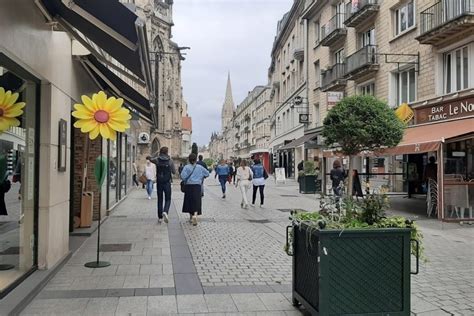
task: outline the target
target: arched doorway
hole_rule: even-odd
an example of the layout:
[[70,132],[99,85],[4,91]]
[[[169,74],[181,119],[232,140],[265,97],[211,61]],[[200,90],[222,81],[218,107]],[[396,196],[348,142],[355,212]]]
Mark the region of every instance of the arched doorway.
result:
[[160,148],[160,144],[157,138],[155,138],[152,143],[151,150],[151,155],[154,155],[158,153]]

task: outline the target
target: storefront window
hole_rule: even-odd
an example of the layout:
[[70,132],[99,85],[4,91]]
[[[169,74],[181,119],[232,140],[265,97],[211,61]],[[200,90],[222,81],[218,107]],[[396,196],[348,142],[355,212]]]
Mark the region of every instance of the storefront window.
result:
[[[2,113],[8,110],[3,106],[8,102],[23,102],[27,105],[23,109],[23,113],[18,115],[19,126],[1,126],[8,129],[0,133],[0,171],[1,175],[0,184],[0,297],[5,295],[14,283],[26,275],[36,264],[36,242],[37,238],[35,229],[37,218],[36,202],[37,196],[37,184],[36,167],[38,158],[36,140],[38,132],[36,125],[36,108],[39,101],[38,94],[39,85],[31,78],[27,78],[27,73],[20,68],[16,69],[11,62],[0,56],[0,105]],[[3,62],[8,62],[12,69],[3,66]]]
[[120,138],[121,143],[120,154],[120,162],[121,160],[120,168],[121,172],[120,176],[121,182],[120,180],[121,192],[121,198],[125,197],[126,193],[126,142],[126,135],[122,134]]
[[474,206],[474,136],[448,143],[444,147],[444,193],[445,217],[449,218],[460,219],[474,218],[473,210]]
[[108,178],[109,176],[108,191],[108,208],[112,207],[118,200],[117,190],[118,184],[118,175],[119,171],[118,167],[117,150],[117,141],[109,141],[108,143],[109,155],[108,153],[109,159],[109,173]]

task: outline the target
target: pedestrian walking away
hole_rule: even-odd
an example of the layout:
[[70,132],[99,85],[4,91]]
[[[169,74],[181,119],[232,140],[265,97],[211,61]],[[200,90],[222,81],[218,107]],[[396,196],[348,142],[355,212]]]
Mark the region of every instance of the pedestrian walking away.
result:
[[234,167],[233,162],[231,162],[228,164],[229,168],[229,174],[228,179],[227,179],[229,184],[233,183],[232,182],[233,177],[236,173],[236,167]]
[[[206,164],[203,160],[203,156],[199,154],[197,164],[201,166],[207,170],[208,169]],[[204,179],[203,182],[201,186],[201,196],[204,196]]]
[[222,198],[226,198],[226,183],[228,179],[230,172],[229,166],[225,163],[224,159],[221,159],[218,166],[216,168],[216,177],[218,177],[222,192]]
[[265,181],[268,177],[268,174],[261,162],[259,158],[254,161],[254,165],[251,167],[253,174],[253,178],[252,182],[253,186],[252,205],[253,207],[255,204],[258,189],[260,196],[260,207],[263,207],[264,203],[264,193]]
[[168,215],[171,203],[171,198],[172,192],[171,187],[172,175],[176,173],[175,168],[173,162],[168,154],[168,147],[161,147],[158,157],[152,159],[153,163],[156,164],[157,176],[157,187],[158,205],[157,209],[158,219],[158,224],[164,219],[165,223],[169,222]]
[[251,169],[247,166],[247,161],[243,159],[242,159],[240,163],[240,167],[237,169],[236,173],[237,181],[236,185],[238,185],[240,189],[242,197],[241,203],[241,207],[247,209],[249,204],[248,201],[247,196],[247,192],[250,187],[250,184],[253,178],[253,173]]
[[144,173],[147,180],[146,183],[146,189],[149,201],[150,199],[151,201],[151,197],[153,190],[153,185],[156,180],[156,165],[151,162],[151,158],[152,157],[148,156],[146,158],[145,171]]
[[181,178],[184,183],[184,198],[182,212],[184,213],[188,213],[190,217],[191,222],[195,227],[198,222],[197,216],[202,214],[202,203],[201,188],[203,180],[209,176],[209,171],[205,168],[197,164],[197,159],[196,154],[192,153],[188,156],[189,163],[183,169],[181,174]]
[[137,179],[138,169],[136,162],[134,161],[132,164],[132,172],[133,172],[132,176],[132,180],[134,184],[138,189],[139,187],[139,183]]
[[341,163],[338,159],[333,162],[333,168],[330,172],[330,178],[332,182],[332,187],[334,194],[337,198],[341,198],[341,190],[340,186],[341,182],[343,182],[345,177],[347,176],[345,172],[342,167]]

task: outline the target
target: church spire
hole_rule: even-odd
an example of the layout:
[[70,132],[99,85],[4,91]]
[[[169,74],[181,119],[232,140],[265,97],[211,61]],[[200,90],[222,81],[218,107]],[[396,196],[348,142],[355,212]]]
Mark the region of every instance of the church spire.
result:
[[232,90],[230,76],[230,71],[228,74],[227,84],[224,103],[222,109],[222,129],[226,128],[228,123],[232,118],[234,113],[234,103],[232,94]]

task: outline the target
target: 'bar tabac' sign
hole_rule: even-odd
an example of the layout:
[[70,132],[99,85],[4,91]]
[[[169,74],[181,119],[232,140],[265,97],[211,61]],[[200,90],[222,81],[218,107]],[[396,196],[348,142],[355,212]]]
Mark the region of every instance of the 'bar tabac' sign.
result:
[[455,118],[459,118],[474,115],[474,98],[465,99],[457,100],[451,102],[443,103],[428,107],[425,108],[415,109],[415,116],[416,124],[428,123],[442,121]]

